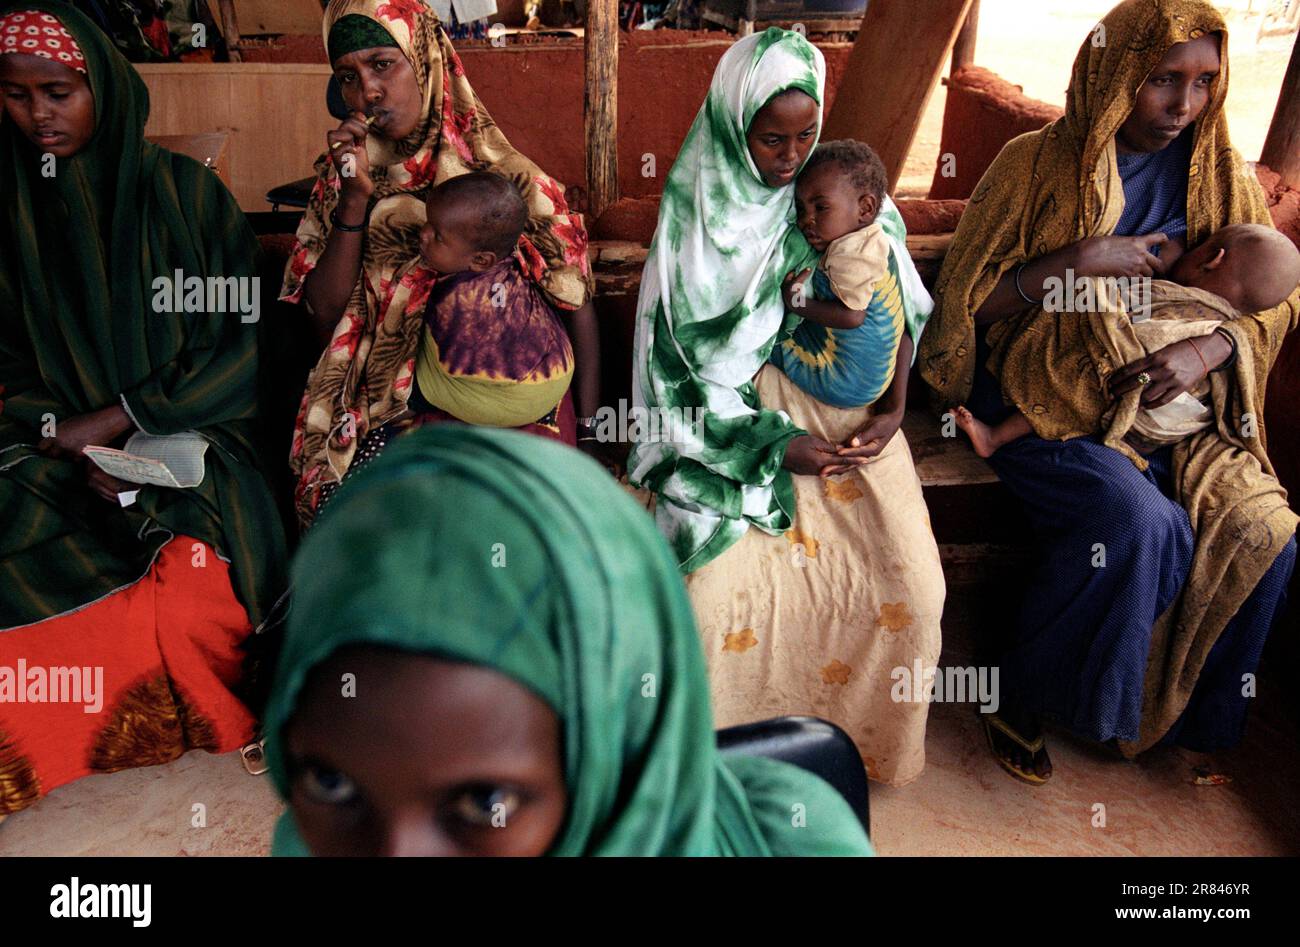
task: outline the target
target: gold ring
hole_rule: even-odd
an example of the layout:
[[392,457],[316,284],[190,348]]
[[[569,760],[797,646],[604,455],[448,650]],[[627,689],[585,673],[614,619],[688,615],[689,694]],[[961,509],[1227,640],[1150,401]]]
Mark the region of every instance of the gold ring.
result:
[[1150,384],[1152,380],[1150,374],[1144,371],[1137,376],[1137,381],[1139,385],[1144,386]]

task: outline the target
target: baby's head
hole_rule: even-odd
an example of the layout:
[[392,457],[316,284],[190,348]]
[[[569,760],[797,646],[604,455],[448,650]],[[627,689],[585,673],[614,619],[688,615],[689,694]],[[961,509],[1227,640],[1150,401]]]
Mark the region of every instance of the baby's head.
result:
[[822,143],[815,149],[798,177],[795,193],[798,226],[814,250],[822,253],[833,240],[870,225],[875,220],[885,196],[888,178],[880,158],[870,147],[858,141],[847,139]]
[[512,253],[529,220],[528,209],[517,187],[508,179],[490,172],[476,171],[451,178],[431,189],[426,200],[427,222],[420,234],[421,257],[427,265],[439,273],[448,274],[470,270],[481,273]]
[[1220,228],[1204,241],[1178,258],[1168,275],[1172,281],[1217,294],[1242,313],[1255,313],[1273,308],[1288,298],[1300,282],[1300,252],[1288,237],[1273,228],[1258,224],[1235,224]]

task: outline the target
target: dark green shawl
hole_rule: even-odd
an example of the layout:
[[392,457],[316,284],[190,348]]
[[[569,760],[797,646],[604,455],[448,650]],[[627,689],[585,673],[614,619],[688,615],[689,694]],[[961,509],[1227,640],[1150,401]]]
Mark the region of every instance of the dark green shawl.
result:
[[[344,645],[371,644],[450,658],[495,669],[528,687],[550,705],[562,721],[568,814],[550,855],[869,855],[869,845],[849,805],[824,781],[795,767],[763,758],[720,758],[716,749],[705,668],[693,616],[675,560],[650,518],[600,466],[577,451],[532,434],[437,424],[405,435],[342,487],[304,542],[293,568],[295,597],[266,719],[268,763],[281,794],[290,792],[281,738],[309,671]],[[290,811],[278,827],[272,854],[307,854]]]
[[[206,540],[232,562],[233,585],[255,625],[262,622],[283,586],[284,538],[270,490],[254,458],[258,326],[241,322],[239,313],[155,313],[152,282],[179,269],[187,276],[253,277],[256,240],[230,194],[209,169],[144,141],[149,94],[137,73],[88,19],[62,3],[25,0],[2,8],[38,9],[58,16],[84,52],[95,104],[96,133],[80,154],[57,161],[54,178],[42,176],[39,152],[8,122],[0,123],[0,472],[0,628],[26,624],[83,606],[141,578],[173,533]],[[121,511],[88,490],[82,465],[42,458],[34,453],[46,414],[62,421],[124,401],[140,427],[157,435],[196,429],[210,440],[205,482],[189,491],[144,487],[136,504]]]

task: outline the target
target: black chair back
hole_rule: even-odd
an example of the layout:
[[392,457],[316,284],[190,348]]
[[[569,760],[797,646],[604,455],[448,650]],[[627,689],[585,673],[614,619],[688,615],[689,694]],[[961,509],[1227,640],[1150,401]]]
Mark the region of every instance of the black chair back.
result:
[[843,796],[858,817],[866,833],[870,836],[868,784],[864,765],[855,744],[841,728],[827,721],[808,716],[788,716],[717,730],[717,745],[723,756],[760,756],[796,765],[822,778]]

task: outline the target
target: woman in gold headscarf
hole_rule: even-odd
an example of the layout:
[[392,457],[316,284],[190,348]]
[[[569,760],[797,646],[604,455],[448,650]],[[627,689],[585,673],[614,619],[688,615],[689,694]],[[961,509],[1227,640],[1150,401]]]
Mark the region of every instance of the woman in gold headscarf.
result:
[[[1014,406],[1030,419],[1035,433],[1003,446],[989,462],[1024,504],[1043,552],[1018,624],[1016,642],[1001,662],[1002,712],[986,722],[991,747],[1004,770],[1029,783],[1041,783],[1052,773],[1039,724],[1048,715],[1084,737],[1116,743],[1129,757],[1164,740],[1206,752],[1235,744],[1244,727],[1250,681],[1294,567],[1296,521],[1264,450],[1263,403],[1266,376],[1284,337],[1300,316],[1300,291],[1270,311],[1246,314],[1202,337],[1178,342],[1127,365],[1111,364],[1087,315],[1045,311],[1043,301],[1054,288],[1081,278],[1145,278],[1165,272],[1172,253],[1231,223],[1271,224],[1262,189],[1230,142],[1223,106],[1228,84],[1227,29],[1216,9],[1201,0],[1127,0],[1110,11],[1085,40],[1075,61],[1063,118],[1007,144],[972,194],[936,287],[938,306],[920,349],[921,373],[947,406],[967,402],[977,418],[994,423]],[[1209,377],[1213,393],[1216,425],[1146,457],[1098,435],[1108,411],[1163,405]]]
[[574,443],[576,413],[591,418],[598,395],[597,349],[585,230],[566,205],[562,187],[511,146],[477,97],[437,17],[423,0],[330,0],[322,26],[329,57],[352,115],[328,135],[328,151],[316,162],[318,177],[286,271],[282,299],[306,304],[325,350],[307,385],[289,460],[298,478],[296,501],[300,521],[306,526],[343,477],[377,454],[392,436],[440,412],[413,395],[416,358],[422,335],[424,310],[436,276],[420,259],[420,232],[426,221],[425,199],[431,187],[470,171],[489,171],[513,181],[527,204],[530,220],[516,251],[519,266],[566,322],[574,343],[575,387],[551,413],[525,429]]

